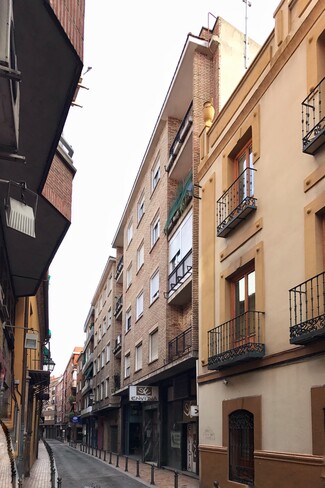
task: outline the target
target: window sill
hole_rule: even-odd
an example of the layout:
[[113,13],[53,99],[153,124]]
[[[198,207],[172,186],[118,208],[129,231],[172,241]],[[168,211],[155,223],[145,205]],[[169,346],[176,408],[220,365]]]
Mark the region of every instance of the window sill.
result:
[[141,315],[137,318],[136,319],[136,324],[139,320],[140,322],[140,320],[143,316],[143,313],[141,313]]
[[155,358],[149,361],[148,364],[149,365],[153,364],[154,362],[158,361],[159,358],[157,358],[159,357]]
[[159,298],[159,292],[158,295],[154,297],[150,304],[149,305],[149,309]]
[[154,244],[152,246],[149,251],[149,255],[151,253],[156,246],[160,238],[161,237],[158,237]]

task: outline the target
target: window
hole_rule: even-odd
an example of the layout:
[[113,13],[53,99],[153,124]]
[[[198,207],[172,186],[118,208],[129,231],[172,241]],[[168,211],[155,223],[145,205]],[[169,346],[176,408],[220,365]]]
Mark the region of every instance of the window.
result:
[[97,372],[99,372],[100,368],[100,355],[98,355],[97,360]]
[[107,398],[109,395],[109,379],[108,377],[105,381],[105,397]]
[[130,376],[130,353],[129,353],[125,355],[124,373],[124,377],[126,378]]
[[246,410],[238,410],[233,412],[229,416],[229,479],[241,483],[250,484],[254,482],[254,417],[252,413]]
[[127,267],[126,278],[126,288],[129,288],[130,284],[131,286],[132,280],[132,264],[131,262],[128,268]]
[[151,225],[151,247],[153,247],[157,241],[159,237],[160,233],[160,220],[159,216],[155,218]]
[[159,270],[155,272],[155,274],[151,277],[150,282],[150,304],[154,302],[159,296]]
[[106,362],[109,362],[110,360],[110,353],[111,349],[110,344],[111,343],[107,344],[106,349]]
[[98,334],[98,341],[100,341],[102,337],[102,329],[101,325],[99,325]]
[[137,271],[141,268],[144,263],[144,243],[142,242],[139,247],[137,251]]
[[113,279],[112,274],[111,274],[108,279],[107,292],[107,294],[108,296],[111,291],[112,289],[112,281]]
[[102,295],[100,295],[99,302],[99,310],[101,311],[103,307],[103,300]]
[[256,308],[255,303],[255,270],[250,266],[238,275],[232,278],[232,317],[235,318],[234,333],[234,337],[236,341],[245,340],[251,335],[255,335],[255,326],[254,313]]
[[101,355],[101,367],[104,367],[105,363],[105,350],[102,350]]
[[104,382],[102,382],[100,386],[101,386],[100,391],[100,400],[103,400],[104,394]]
[[108,311],[107,320],[108,318],[107,323],[107,328],[109,328],[112,324],[112,311],[111,306]]
[[141,220],[144,214],[145,210],[145,204],[144,193],[143,193],[138,202],[137,208],[138,222],[138,224]]
[[152,192],[153,192],[157,185],[160,179],[160,157],[158,156],[156,160],[152,169],[151,176],[151,188]]
[[158,359],[158,329],[157,329],[149,335],[149,362],[151,362],[157,359]]
[[253,166],[252,140],[240,151],[240,153],[235,157],[234,164],[234,182],[236,179],[235,192],[232,192],[233,203],[233,207],[236,207],[247,198],[254,195],[254,171],[250,171]]
[[107,320],[106,316],[104,316],[103,321],[103,330],[102,334],[103,336],[106,332],[107,328]]
[[133,237],[133,222],[131,221],[128,226],[127,231],[127,245],[129,245]]
[[142,343],[141,343],[137,345],[135,349],[135,371],[137,371],[141,369],[142,367]]
[[137,296],[136,301],[136,320],[137,320],[142,316],[143,312],[143,291]]
[[191,211],[184,220],[177,231],[172,238],[169,243],[169,273],[171,273],[184,258],[189,252],[192,248],[192,213]]
[[131,328],[131,307],[126,311],[125,320],[125,332],[128,332]]
[[93,376],[97,375],[96,374],[96,361],[94,361],[93,364]]
[[100,385],[98,385],[97,388],[97,395],[96,398],[98,402],[100,399]]

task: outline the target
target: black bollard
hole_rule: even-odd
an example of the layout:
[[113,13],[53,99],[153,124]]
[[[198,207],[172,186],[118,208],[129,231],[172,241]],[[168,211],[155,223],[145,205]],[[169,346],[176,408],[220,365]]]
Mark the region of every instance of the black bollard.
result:
[[152,463],[151,468],[151,479],[150,483],[151,485],[155,485],[154,478],[154,466]]
[[109,455],[109,464],[112,464],[112,452],[110,452]]
[[139,470],[139,460],[136,460],[136,477],[140,477]]
[[62,478],[58,477],[57,480],[57,488],[61,488],[62,486]]
[[220,488],[219,485],[219,483],[216,479],[214,482],[214,488]]
[[92,446],[92,457],[94,453],[94,448]]
[[174,488],[178,488],[178,474],[176,470],[174,473]]
[[117,454],[116,457],[116,467],[119,467],[119,454]]
[[20,478],[18,481],[18,488],[22,488],[22,481]]
[[106,454],[107,454],[106,450],[104,450],[104,460],[106,463]]

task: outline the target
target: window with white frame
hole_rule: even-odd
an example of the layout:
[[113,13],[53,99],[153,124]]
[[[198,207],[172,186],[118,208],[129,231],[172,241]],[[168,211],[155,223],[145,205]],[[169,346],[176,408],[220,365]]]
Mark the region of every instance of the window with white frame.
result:
[[143,291],[141,291],[139,295],[136,298],[136,320],[138,320],[143,314],[143,306],[144,302],[143,297]]
[[101,366],[100,365],[100,355],[98,355],[97,360],[97,372],[99,372]]
[[132,263],[130,263],[127,269],[126,276],[126,288],[129,288],[130,284],[131,286],[132,280]]
[[101,383],[100,394],[100,400],[103,400],[104,394],[104,382]]
[[107,291],[107,295],[109,295],[110,291],[111,293],[112,287],[113,278],[112,274],[111,274],[108,279]]
[[142,242],[137,250],[137,271],[141,268],[144,263],[144,242]]
[[108,397],[109,395],[109,378],[106,378],[105,383],[105,397]]
[[127,228],[127,245],[129,245],[133,237],[133,223],[131,220]]
[[96,398],[98,402],[100,399],[100,385],[98,385],[97,388],[97,398]]
[[149,362],[151,362],[157,359],[158,359],[158,328],[149,335]]
[[102,350],[101,355],[101,367],[104,367],[105,363],[105,350]]
[[154,220],[151,225],[151,247],[153,247],[157,241],[159,237],[160,233],[160,218],[158,215]]
[[110,361],[111,349],[110,343],[108,343],[106,347],[106,362],[109,362]]
[[144,193],[143,193],[140,198],[137,205],[137,209],[138,223],[140,222],[144,214],[145,210],[145,202]]
[[130,376],[130,353],[129,353],[125,355],[124,364],[124,377],[126,378]]
[[142,343],[138,344],[137,343],[135,350],[135,371],[137,371],[141,369],[142,367]]
[[112,324],[112,311],[111,306],[108,311],[107,320],[107,330]]
[[184,220],[177,231],[173,236],[169,243],[169,273],[171,273],[175,268],[182,260],[192,248],[192,213],[191,211]]
[[131,307],[126,311],[125,318],[125,332],[128,332],[131,328]]
[[102,334],[103,336],[106,332],[107,328],[107,320],[106,316],[104,316],[103,321],[103,329]]
[[160,179],[160,157],[158,156],[155,161],[154,165],[152,169],[151,176],[151,188],[152,192],[153,192],[157,185]]
[[97,375],[96,374],[96,359],[93,363],[93,376]]
[[150,304],[154,302],[159,296],[159,270],[157,270],[151,278],[150,281]]
[[100,341],[102,337],[102,327],[103,326],[99,325],[98,334],[98,341]]

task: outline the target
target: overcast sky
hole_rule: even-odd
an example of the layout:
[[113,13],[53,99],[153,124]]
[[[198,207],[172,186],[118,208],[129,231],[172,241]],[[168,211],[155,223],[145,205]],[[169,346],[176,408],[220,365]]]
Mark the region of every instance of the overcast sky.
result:
[[[242,0],[143,0],[127,0],[116,2],[109,0],[86,0],[84,71],[89,67],[93,67],[84,77],[84,84],[90,90],[81,90],[77,101],[84,108],[72,107],[63,134],[74,150],[73,160],[77,170],[73,186],[72,224],[50,268],[50,328],[52,332],[51,348],[52,356],[56,364],[55,376],[63,373],[74,346],[82,346],[84,341],[83,327],[99,280],[109,255],[114,255],[111,244],[124,209],[130,191],[169,86],[188,33],[198,35],[202,26],[213,26],[214,16],[220,16],[244,32],[246,3]],[[252,0],[247,8],[248,18],[248,35],[262,45],[274,27],[273,14],[280,0]]]

